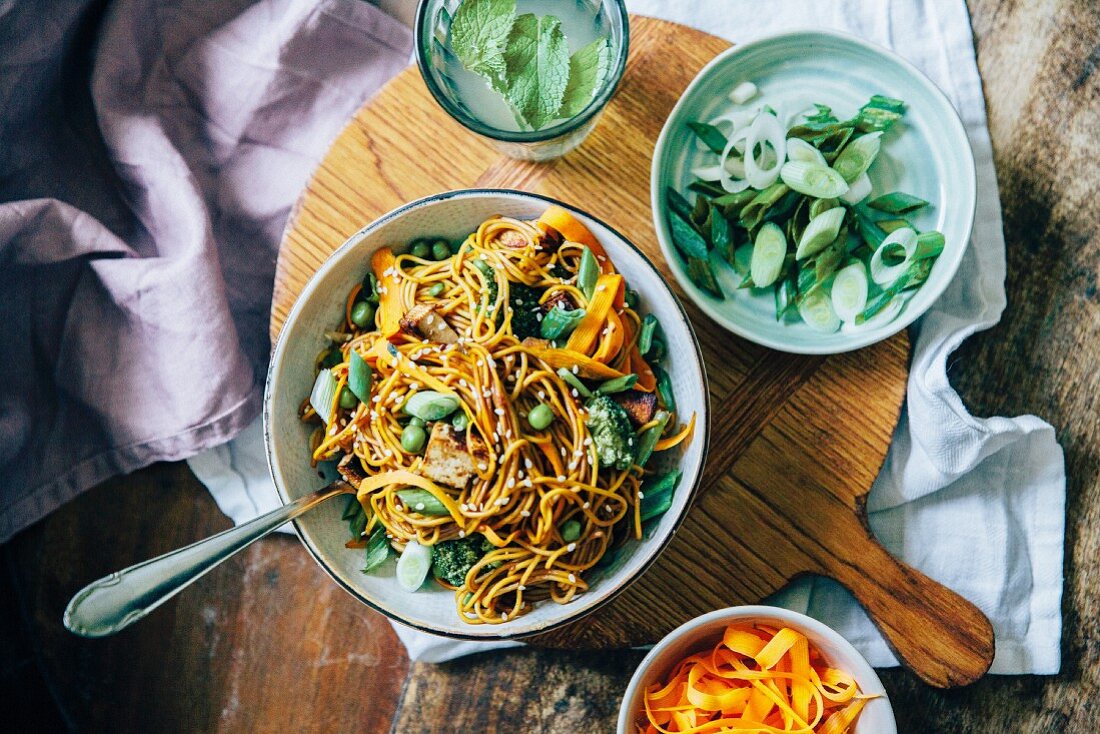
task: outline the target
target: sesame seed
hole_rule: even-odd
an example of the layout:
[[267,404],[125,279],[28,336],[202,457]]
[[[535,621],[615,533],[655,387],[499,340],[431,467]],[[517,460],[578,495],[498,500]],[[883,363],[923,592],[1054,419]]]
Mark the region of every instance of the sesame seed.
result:
[[576,578],[575,574],[571,573],[568,575],[568,579],[570,583],[576,583]]
[[497,407],[499,408],[494,409],[494,413],[499,416],[503,416],[505,414],[505,410],[502,408]]
[[562,482],[566,481],[566,476],[562,475],[557,476],[557,482]]
[[533,487],[533,483],[531,479],[530,478],[526,478],[523,480],[523,484],[528,487]]
[[464,538],[466,534],[464,530],[460,530],[459,532],[459,536],[460,538]]
[[573,364],[572,371],[574,375],[575,375],[579,373],[579,366],[575,364],[574,366]]
[[526,586],[522,584],[521,583],[518,587],[519,592],[520,591],[524,591],[526,590]]
[[533,464],[531,460],[525,458],[524,463],[525,461],[525,467],[530,470],[533,466]]
[[567,547],[567,552],[571,552],[575,551],[576,547],[576,543],[569,543]]
[[485,463],[479,463],[477,468],[481,471],[486,471],[488,467]]
[[527,510],[526,509],[521,511],[521,516],[527,518],[525,517],[530,517],[531,513]]
[[425,504],[422,502],[418,502],[414,507],[417,511],[421,511],[425,509]]
[[468,511],[468,505],[464,503],[460,505],[460,509],[463,513]]
[[587,509],[590,508],[590,502],[587,501],[583,503],[582,507],[583,509]]
[[643,492],[639,491],[638,494],[638,499],[640,500],[644,499],[645,496]]
[[537,394],[540,400],[544,400],[546,396],[544,391],[540,389],[537,393]]
[[571,391],[571,395],[575,398],[579,397],[579,393],[577,389],[573,388]]
[[515,477],[510,477],[506,485],[509,489],[514,487],[516,482]]
[[501,619],[502,617],[502,621],[507,621],[508,619],[508,615],[506,612],[502,612]]
[[540,313],[536,313],[536,321],[540,323],[543,319],[543,315],[540,311]]

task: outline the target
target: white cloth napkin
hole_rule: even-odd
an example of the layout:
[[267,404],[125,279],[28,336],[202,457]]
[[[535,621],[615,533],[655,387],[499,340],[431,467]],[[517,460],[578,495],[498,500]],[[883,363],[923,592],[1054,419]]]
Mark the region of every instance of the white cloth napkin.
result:
[[[967,8],[961,0],[865,0],[840,3],[800,0],[768,3],[766,11],[756,2],[628,0],[630,11],[688,24],[737,43],[802,26],[842,30],[891,48],[923,70],[949,96],[965,124],[976,158],[978,198],[973,238],[955,280],[940,300],[913,328],[914,348],[907,403],[887,461],[869,497],[870,521],[875,534],[892,553],[976,603],[991,620],[997,634],[993,673],[1053,674],[1059,671],[1065,486],[1063,454],[1051,426],[1033,416],[981,419],[971,416],[947,380],[946,360],[966,337],[997,322],[1005,305],[1005,253],[998,192]],[[190,466],[236,523],[278,504],[266,467],[258,424],[232,442],[194,457]],[[830,580],[814,578],[799,581],[771,598],[770,602],[810,614],[840,631],[876,666],[895,666],[898,662],[861,608],[845,590]],[[503,645],[452,641],[394,625],[413,660],[436,662]]]

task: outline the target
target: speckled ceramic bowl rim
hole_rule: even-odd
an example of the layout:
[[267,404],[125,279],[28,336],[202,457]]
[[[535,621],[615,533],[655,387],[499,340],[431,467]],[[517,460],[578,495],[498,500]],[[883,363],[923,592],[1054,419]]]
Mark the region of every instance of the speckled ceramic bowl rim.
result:
[[881,681],[871,665],[847,639],[825,624],[804,614],[783,608],[765,605],[744,605],[716,610],[692,619],[670,632],[653,647],[638,665],[628,684],[622,699],[617,725],[617,734],[633,734],[634,729],[632,725],[637,712],[632,709],[632,702],[654,663],[665,651],[685,638],[695,637],[696,641],[706,637],[700,631],[714,623],[730,624],[734,622],[761,619],[779,619],[792,628],[828,639],[833,645],[843,649],[847,657],[856,662],[855,669],[847,671],[852,674],[862,690],[880,690],[889,710],[890,728],[873,734],[898,734],[890,702]]
[[[972,234],[977,202],[977,189],[974,156],[965,127],[957,111],[942,90],[914,65],[891,50],[847,33],[812,29],[802,29],[766,36],[750,42],[736,45],[719,54],[704,66],[684,91],[668,116],[656,143],[651,166],[650,194],[654,226],[659,244],[675,278],[692,301],[722,327],[752,342],[784,352],[802,354],[837,354],[862,348],[890,338],[908,326],[921,316],[935,303],[955,277]],[[679,261],[680,255],[672,243],[664,211],[663,183],[660,175],[667,153],[673,122],[695,92],[712,72],[733,57],[740,56],[760,47],[800,36],[825,38],[851,44],[895,62],[910,74],[914,81],[940,100],[950,113],[949,123],[967,144],[958,152],[963,158],[968,180],[958,185],[969,192],[971,206],[962,213],[966,218],[966,238],[949,261],[937,260],[947,267],[934,282],[926,282],[921,289],[930,289],[932,293],[923,309],[908,308],[890,324],[891,330],[881,332],[855,333],[841,345],[833,348],[812,343],[796,346],[788,342],[743,327],[699,294],[699,288],[687,278]]]
[[273,377],[288,348],[286,334],[308,300],[314,296],[314,285],[331,269],[336,267],[337,255],[354,248],[373,231],[415,209],[448,199],[473,198],[489,195],[503,195],[530,199],[546,205],[557,205],[600,224],[639,256],[649,270],[654,282],[666,291],[676,305],[680,321],[690,337],[703,394],[704,415],[697,422],[697,439],[702,441],[699,464],[682,510],[665,537],[655,543],[636,549],[649,555],[631,576],[620,579],[610,576],[599,581],[611,584],[600,599],[588,607],[561,605],[562,617],[537,628],[509,633],[507,625],[494,626],[492,634],[466,635],[411,622],[372,601],[338,576],[325,560],[324,553],[302,530],[297,520],[292,522],[298,536],[316,562],[339,586],[368,607],[413,629],[454,639],[481,641],[519,639],[544,633],[576,621],[602,608],[642,576],[671,541],[691,509],[701,483],[710,440],[709,417],[711,408],[709,385],[700,343],[683,305],[647,255],[620,232],[602,220],[572,206],[550,197],[514,189],[492,188],[474,188],[449,191],[427,196],[391,210],[346,239],[307,280],[284,322],[273,350],[265,385],[263,405],[263,434],[269,473],[283,504],[292,501],[278,477],[271,421]]

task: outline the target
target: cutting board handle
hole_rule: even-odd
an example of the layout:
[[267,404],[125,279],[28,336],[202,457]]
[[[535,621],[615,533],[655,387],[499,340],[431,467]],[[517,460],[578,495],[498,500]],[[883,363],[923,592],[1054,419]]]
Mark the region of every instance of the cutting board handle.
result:
[[991,665],[994,654],[994,634],[991,623],[976,606],[948,588],[891,556],[864,527],[865,547],[847,554],[847,562],[830,569],[829,574],[847,588],[863,606],[901,662],[929,685],[940,688],[968,685],[982,676]]

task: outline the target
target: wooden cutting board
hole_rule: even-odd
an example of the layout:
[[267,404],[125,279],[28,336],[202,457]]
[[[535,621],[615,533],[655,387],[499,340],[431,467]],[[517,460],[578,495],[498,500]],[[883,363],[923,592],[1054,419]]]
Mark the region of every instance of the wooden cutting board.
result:
[[[786,355],[753,345],[724,331],[683,298],[704,349],[712,400],[711,448],[699,496],[672,542],[646,574],[618,597],[583,620],[529,640],[534,644],[556,647],[621,647],[654,642],[687,619],[720,607],[757,602],[803,574],[818,574],[838,580],[861,602],[903,663],[932,686],[967,685],[985,673],[993,658],[993,631],[986,617],[966,600],[892,557],[872,537],[866,521],[866,495],[884,460],[905,396],[909,345],[906,333],[857,352],[824,358]],[[648,187],[652,148],[668,113],[697,70],[729,45],[721,39],[675,24],[643,17],[632,17],[630,58],[620,87],[588,141],[563,159],[541,164],[509,160],[454,121],[433,100],[414,66],[407,69],[360,109],[326,155],[292,213],[278,260],[270,330],[273,341],[304,283],[329,254],[351,234],[395,206],[439,191],[477,186],[525,189],[565,200],[610,223],[643,249],[674,284],[653,233]]]

